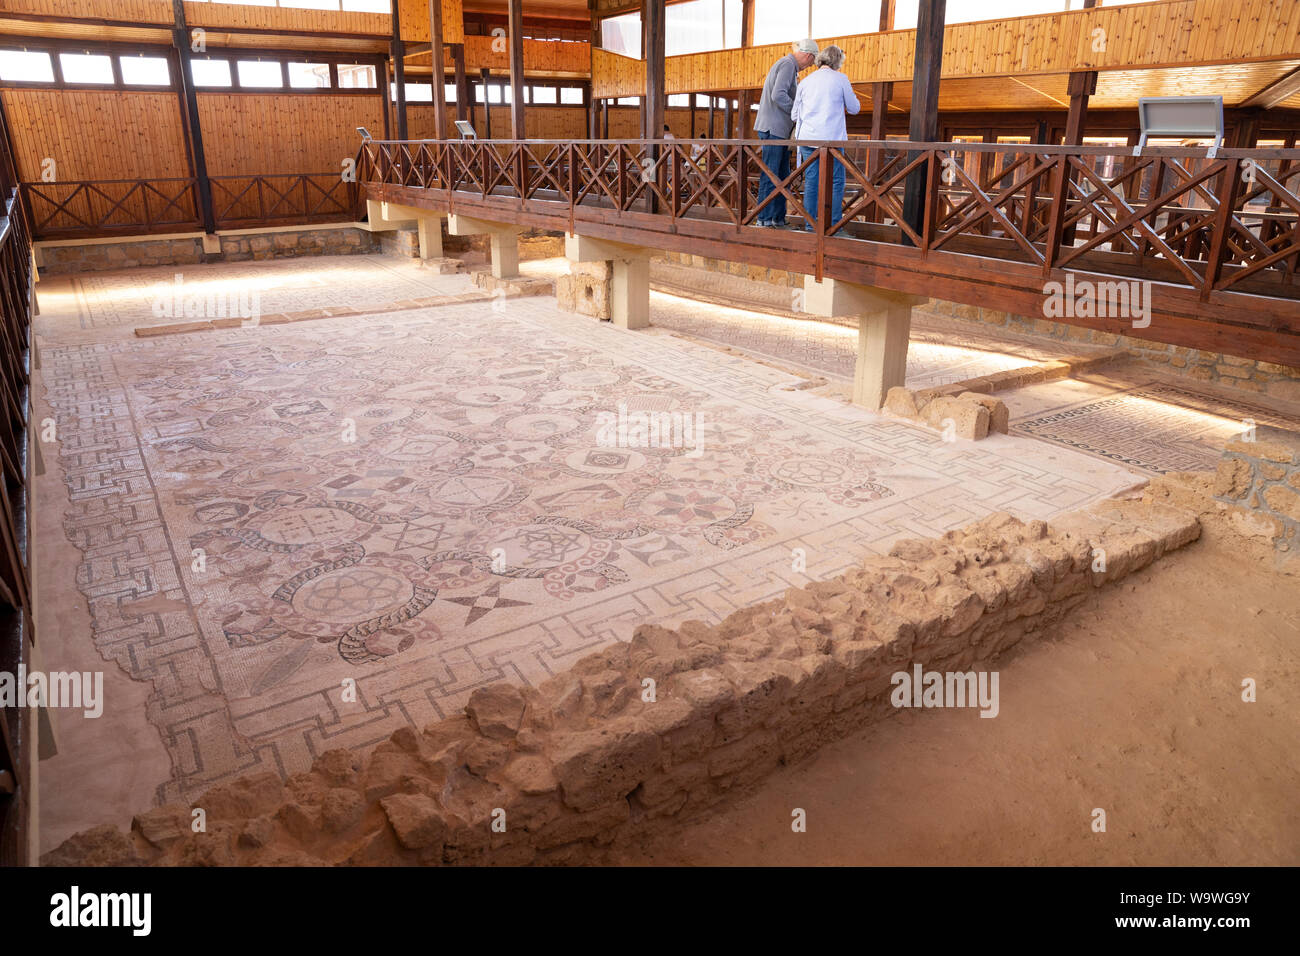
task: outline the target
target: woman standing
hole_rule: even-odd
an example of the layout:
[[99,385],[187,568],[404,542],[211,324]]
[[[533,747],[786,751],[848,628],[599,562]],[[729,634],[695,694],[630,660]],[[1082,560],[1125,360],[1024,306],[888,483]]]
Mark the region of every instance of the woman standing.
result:
[[[841,142],[847,139],[846,116],[860,112],[860,103],[847,77],[840,71],[844,61],[844,52],[837,46],[831,45],[817,55],[815,62],[818,68],[799,84],[791,116],[796,125],[795,140],[802,142]],[[805,174],[804,206],[812,218],[817,216],[820,181],[820,160],[810,165]],[[831,220],[827,228],[840,221],[845,187],[845,170],[837,159],[833,165]],[[815,151],[815,147],[800,145],[798,162],[802,165]],[[813,231],[813,220],[805,225],[805,231]]]

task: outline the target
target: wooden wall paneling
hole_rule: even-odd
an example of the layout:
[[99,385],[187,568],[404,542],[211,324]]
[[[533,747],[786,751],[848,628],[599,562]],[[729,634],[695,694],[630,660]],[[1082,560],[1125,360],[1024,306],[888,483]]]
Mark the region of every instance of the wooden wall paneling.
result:
[[199,111],[211,176],[289,173],[326,173],[340,170],[343,159],[355,156],[361,142],[355,128],[362,125],[373,131],[383,127],[382,106],[378,97],[321,94],[299,95],[203,92],[198,95]]
[[[428,0],[399,0],[399,16],[402,37],[408,43],[419,42],[430,43],[430,29]],[[441,5],[443,16],[443,44],[465,43],[462,0],[442,0]],[[388,16],[380,15],[385,22],[384,33],[388,32]]]

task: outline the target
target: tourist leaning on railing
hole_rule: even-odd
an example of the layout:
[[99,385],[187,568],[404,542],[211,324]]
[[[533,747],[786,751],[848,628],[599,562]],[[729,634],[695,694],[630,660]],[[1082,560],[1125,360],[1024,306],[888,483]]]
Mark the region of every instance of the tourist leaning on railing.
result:
[[[815,57],[818,68],[798,85],[792,112],[795,128],[794,139],[800,142],[843,141],[847,139],[846,116],[860,112],[860,103],[850,81],[841,71],[845,53],[837,46],[831,45]],[[819,214],[818,207],[820,171],[819,161],[810,165],[805,175],[805,207],[814,220]],[[833,164],[833,178],[830,225],[840,221],[845,187],[845,169],[837,159]],[[803,164],[814,152],[814,148],[800,145],[798,163]],[[813,221],[805,225],[806,231],[813,231]]]
[[[756,133],[761,140],[789,140],[794,125],[791,114],[796,93],[798,73],[812,64],[818,51],[817,43],[809,38],[793,44],[791,53],[781,58],[771,67],[764,83],[754,127]],[[788,179],[790,172],[790,153],[787,145],[765,145],[762,149],[762,162],[780,180]],[[778,193],[767,206],[760,209],[757,225],[768,228],[784,228],[786,215],[786,200],[784,194]],[[774,184],[766,172],[760,172],[757,201],[761,205],[774,190]]]

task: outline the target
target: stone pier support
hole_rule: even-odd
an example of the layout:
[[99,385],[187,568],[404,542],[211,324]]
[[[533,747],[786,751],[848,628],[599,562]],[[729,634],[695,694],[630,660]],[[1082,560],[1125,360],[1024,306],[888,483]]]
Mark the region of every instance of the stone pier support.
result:
[[566,236],[566,257],[574,263],[608,262],[611,269],[609,311],[611,320],[616,327],[634,330],[649,327],[649,260],[654,251],[641,247],[578,235]]
[[442,230],[444,216],[422,216],[418,221],[418,233],[421,261],[439,260],[444,259]]
[[805,279],[805,312],[827,317],[856,317],[858,321],[858,352],[855,370],[852,401],[856,404],[874,411],[881,409],[890,388],[904,385],[912,308],[927,302],[926,298],[828,278],[820,282],[808,275]]
[[485,235],[489,237],[491,261],[490,267],[491,275],[498,279],[511,278],[519,276],[518,236],[525,230],[520,226],[477,219],[459,215],[450,215],[448,222],[449,235],[466,236]]

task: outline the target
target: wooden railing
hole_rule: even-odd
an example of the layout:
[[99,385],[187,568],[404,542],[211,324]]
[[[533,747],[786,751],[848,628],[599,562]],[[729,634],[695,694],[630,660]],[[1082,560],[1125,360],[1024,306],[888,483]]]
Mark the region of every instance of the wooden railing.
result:
[[[16,676],[20,667],[28,664],[35,631],[32,614],[30,541],[32,490],[29,472],[30,432],[31,317],[34,309],[31,247],[16,190],[5,196],[0,224],[0,471],[4,477],[0,484],[0,671]],[[27,860],[27,831],[32,798],[30,780],[30,722],[37,712],[24,706],[0,709],[0,866],[19,865]]]
[[[1137,156],[1127,148],[859,141],[817,144],[776,187],[796,225],[810,227],[806,234],[751,229],[774,197],[758,202],[764,143],[747,141],[631,140],[570,142],[466,141],[370,142],[364,147],[363,178],[375,196],[546,227],[573,229],[578,221],[589,234],[768,265],[857,279],[882,278],[887,270],[904,267],[912,274],[899,290],[963,300],[957,293],[983,284],[994,291],[988,307],[1030,310],[1026,293],[1036,284],[1040,308],[1044,282],[1069,270],[1086,276],[1139,279],[1161,283],[1162,306],[1170,316],[1222,318],[1229,324],[1297,336],[1286,342],[1286,353],[1300,365],[1300,150],[1150,149]],[[842,218],[831,220],[829,175],[821,177],[819,196],[804,198],[804,179],[813,163],[843,165],[846,183]],[[996,286],[1018,285],[1016,294],[1001,295]],[[908,185],[914,190],[913,205],[905,210]],[[1240,305],[1242,313],[1226,315],[1227,305]]]
[[200,228],[197,182],[191,178],[111,180],[65,182],[29,182],[22,185],[34,239],[77,238],[96,238],[119,234],[173,232]]
[[[54,183],[30,182],[22,186],[35,240],[109,237],[198,230],[203,227],[197,180],[190,178],[111,180]],[[356,182],[345,182],[337,172],[316,174],[288,174],[210,177],[215,219],[218,228],[241,228],[354,220],[360,217],[362,200]]]
[[215,218],[219,228],[248,227],[265,224],[303,224],[357,219],[361,217],[360,205],[364,205],[357,182],[344,181],[338,172],[332,173],[211,177]]

